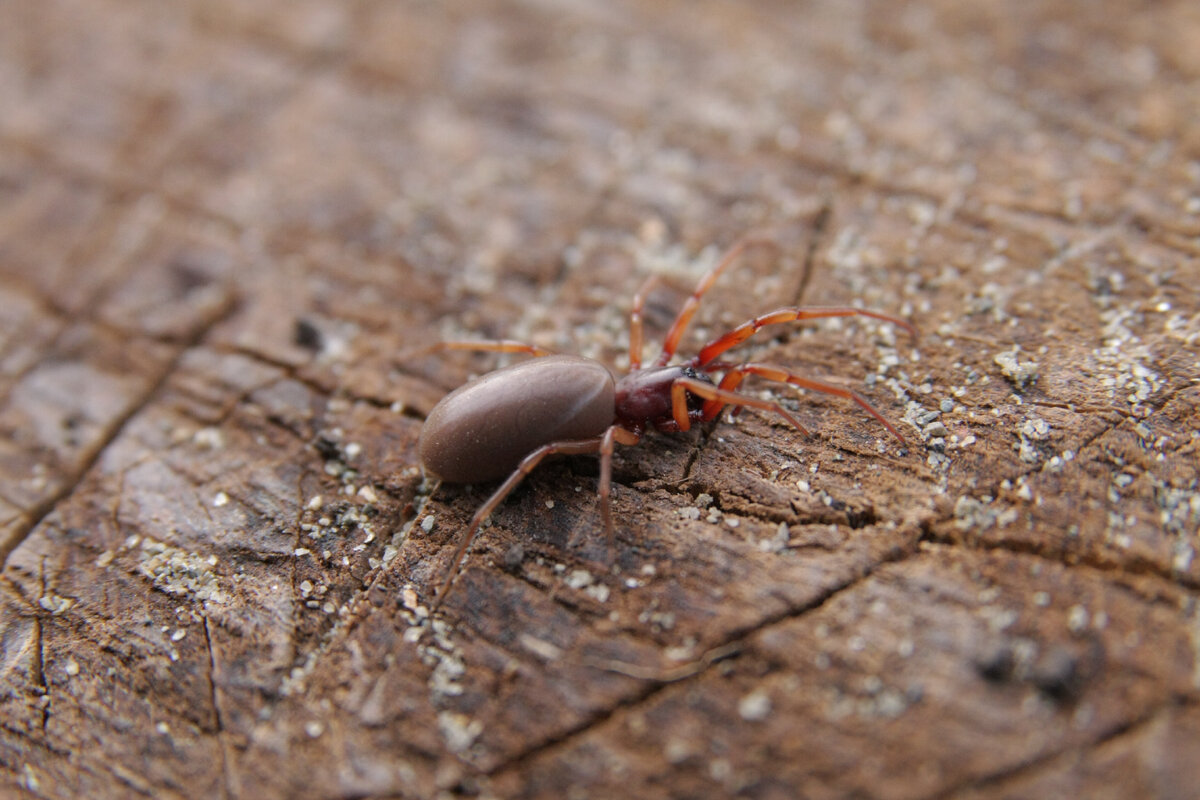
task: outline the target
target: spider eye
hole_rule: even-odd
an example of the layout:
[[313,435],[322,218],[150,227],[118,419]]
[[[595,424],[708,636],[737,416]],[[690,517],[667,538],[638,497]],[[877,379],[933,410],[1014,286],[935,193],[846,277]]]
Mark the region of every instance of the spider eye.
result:
[[682,375],[687,378],[711,384],[712,381],[708,374],[689,366],[682,369]]
[[[712,381],[708,374],[689,366],[682,368],[681,373],[683,377],[712,385]],[[701,410],[705,402],[704,398],[690,391],[686,392],[688,409],[692,412],[697,412]]]

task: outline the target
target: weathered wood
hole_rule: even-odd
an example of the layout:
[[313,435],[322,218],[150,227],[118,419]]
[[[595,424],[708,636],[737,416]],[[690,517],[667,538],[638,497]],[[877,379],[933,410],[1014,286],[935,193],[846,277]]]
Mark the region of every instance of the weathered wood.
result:
[[[612,797],[1187,797],[1200,782],[1200,466],[1200,138],[1200,20],[1191,3],[840,3],[176,3],[57,0],[0,7],[0,692],[0,795],[60,797]],[[765,331],[737,353],[854,386],[901,427],[907,450],[855,405],[827,396],[784,397],[815,437],[752,411],[680,437],[653,435],[615,461],[616,566],[608,572],[590,457],[545,464],[493,516],[440,614],[427,614],[456,537],[488,490],[423,484],[415,454],[422,418],[442,394],[501,359],[417,352],[440,337],[507,337],[622,364],[631,295],[650,273],[666,278],[645,309],[652,342],[718,251],[749,231],[777,240],[780,252],[754,252],[715,287],[684,349],[775,305],[858,303],[907,316],[922,330],[916,344],[869,319]]]

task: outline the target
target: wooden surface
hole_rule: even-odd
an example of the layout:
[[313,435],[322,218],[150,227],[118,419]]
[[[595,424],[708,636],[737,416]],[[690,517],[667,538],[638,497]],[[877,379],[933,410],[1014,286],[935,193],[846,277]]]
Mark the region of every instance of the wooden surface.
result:
[[[1200,126],[1200,16],[1195,3],[587,2],[48,1],[0,3],[0,748],[0,795],[51,797],[700,797],[813,798],[1190,797],[1200,783],[1200,456]],[[667,278],[646,312],[653,337],[722,248],[749,232],[774,238],[782,252],[755,254],[716,287],[686,344],[780,304],[861,304],[909,317],[922,331],[915,345],[873,321],[766,330],[739,353],[862,390],[910,439],[907,449],[845,400],[778,391],[815,436],[753,411],[685,436],[652,436],[615,460],[616,574],[606,570],[593,458],[547,464],[492,517],[445,607],[430,621],[427,609],[456,539],[486,488],[443,487],[430,497],[414,455],[422,418],[442,394],[500,359],[405,355],[445,336],[509,337],[622,365],[631,293],[651,273]]]

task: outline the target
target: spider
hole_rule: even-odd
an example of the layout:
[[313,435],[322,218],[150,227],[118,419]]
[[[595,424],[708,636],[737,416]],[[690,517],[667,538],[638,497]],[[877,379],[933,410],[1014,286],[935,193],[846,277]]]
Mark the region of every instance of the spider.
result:
[[915,337],[915,327],[895,316],[851,307],[783,307],[749,320],[704,344],[695,356],[675,365],[669,364],[701,300],[724,271],[750,246],[764,242],[745,239],[737,243],[703,276],[676,316],[657,358],[648,366],[642,367],[643,307],[658,278],[650,277],[634,296],[630,316],[629,373],[617,380],[604,364],[586,357],[552,354],[543,348],[509,340],[443,342],[433,348],[529,354],[536,358],[490,372],[458,388],[440,401],[427,416],[419,440],[419,456],[426,473],[451,483],[472,484],[505,479],[475,514],[462,537],[433,604],[434,611],[441,605],[482,522],[549,455],[600,453],[598,498],[610,554],[614,544],[610,499],[612,460],[615,444],[635,445],[649,427],[665,432],[687,432],[694,423],[714,420],[726,406],[755,408],[777,414],[807,436],[810,432],[780,404],[735,391],[748,375],[853,400],[904,444],[902,434],[858,392],[765,364],[720,361],[722,355],[768,325],[824,318],[862,316],[893,323]]

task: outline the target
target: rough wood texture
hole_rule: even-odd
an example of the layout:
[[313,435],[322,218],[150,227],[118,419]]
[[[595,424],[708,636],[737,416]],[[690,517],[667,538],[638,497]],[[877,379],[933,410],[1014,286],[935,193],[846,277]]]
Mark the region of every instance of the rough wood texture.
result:
[[[1200,47],[1196,3],[722,2],[404,2],[49,0],[0,4],[0,602],[0,796],[304,798],[377,796],[954,798],[1191,796],[1200,782],[1200,456]],[[715,289],[697,328],[711,332],[782,303],[858,303],[909,316],[923,331],[916,345],[871,321],[767,331],[741,352],[863,390],[911,439],[907,451],[849,402],[780,391],[815,437],[756,413],[621,452],[616,462],[617,575],[605,571],[592,458],[546,465],[495,514],[437,619],[426,613],[455,538],[486,490],[444,487],[429,498],[414,457],[422,417],[443,393],[497,358],[399,356],[443,336],[509,337],[620,363],[631,292],[651,272],[668,277],[647,311],[655,335],[719,250],[749,230],[776,238],[781,254],[756,253]]]

